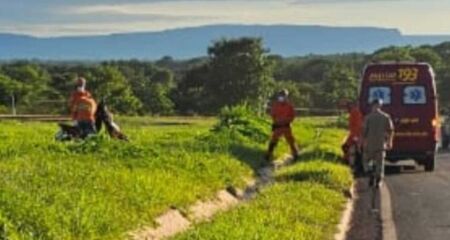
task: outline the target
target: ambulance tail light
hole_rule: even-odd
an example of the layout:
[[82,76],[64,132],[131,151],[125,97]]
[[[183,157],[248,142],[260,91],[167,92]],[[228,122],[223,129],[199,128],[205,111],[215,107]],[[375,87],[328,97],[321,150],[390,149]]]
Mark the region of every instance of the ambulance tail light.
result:
[[432,133],[436,141],[440,141],[439,140],[441,136],[440,137],[440,133],[439,126],[440,128],[440,123],[439,119],[436,118],[431,121],[432,128],[433,126]]
[[439,120],[435,118],[435,120],[434,118],[431,122],[431,125],[436,128],[439,127]]

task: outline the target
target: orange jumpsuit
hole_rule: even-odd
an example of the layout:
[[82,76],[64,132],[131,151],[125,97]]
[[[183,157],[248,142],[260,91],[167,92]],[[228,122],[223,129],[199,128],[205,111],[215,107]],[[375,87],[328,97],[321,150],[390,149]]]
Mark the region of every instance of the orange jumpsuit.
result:
[[80,121],[94,122],[95,120],[95,114],[97,106],[95,100],[90,97],[85,96],[81,96],[81,97],[75,99],[73,103],[72,111],[72,116],[73,120]]
[[358,107],[356,106],[351,109],[349,119],[349,138],[360,138],[362,129],[363,121],[363,117]]
[[74,91],[71,95],[69,102],[69,109],[71,114],[72,120],[80,120],[78,119],[77,118],[77,110],[76,108],[78,103],[82,97],[85,97],[92,98],[92,96],[90,92],[88,91],[81,91],[83,92],[78,91]]
[[271,154],[275,146],[280,138],[284,136],[286,139],[290,147],[293,154],[296,155],[298,154],[298,150],[295,141],[290,125],[295,118],[295,111],[293,105],[289,102],[280,102],[276,101],[272,106],[271,111],[271,116],[273,120],[273,127],[272,131],[271,144],[269,147],[269,153]]
[[357,138],[357,143],[359,143],[361,136],[362,127],[363,123],[363,117],[361,112],[360,111],[358,106],[355,106],[351,108],[349,116],[349,133],[342,147],[345,155],[345,159],[348,159],[347,153],[350,146],[356,142],[354,142]]

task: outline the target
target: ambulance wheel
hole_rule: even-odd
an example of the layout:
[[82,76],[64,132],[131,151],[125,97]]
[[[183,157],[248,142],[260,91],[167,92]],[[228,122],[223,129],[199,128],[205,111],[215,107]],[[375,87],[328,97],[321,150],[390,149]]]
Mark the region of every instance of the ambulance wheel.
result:
[[435,168],[435,156],[431,156],[433,157],[426,158],[424,163],[424,167],[426,172],[433,172]]

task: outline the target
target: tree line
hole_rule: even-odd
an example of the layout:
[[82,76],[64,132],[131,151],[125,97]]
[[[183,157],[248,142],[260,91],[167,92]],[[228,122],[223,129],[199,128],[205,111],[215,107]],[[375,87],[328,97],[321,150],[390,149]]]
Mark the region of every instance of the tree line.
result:
[[0,62],[0,113],[10,113],[13,100],[19,113],[63,114],[67,112],[67,97],[74,88],[74,80],[79,76],[87,78],[87,87],[97,100],[105,99],[113,111],[121,114],[138,115],[149,115],[195,114],[210,115],[218,113],[222,107],[240,104],[245,104],[261,110],[278,89],[286,88],[290,91],[292,100],[297,107],[335,109],[340,99],[357,99],[360,74],[366,63],[386,60],[397,61],[422,61],[429,62],[435,70],[441,107],[449,107],[450,99],[450,51],[450,42],[434,46],[406,47],[387,47],[370,54],[356,53],[320,56],[316,55],[288,58],[272,54],[264,47],[262,38],[240,38],[238,39],[223,39],[213,42],[207,49],[207,56],[188,60],[175,60],[168,56],[156,61],[127,60],[95,62],[79,62],[37,61],[33,60]]

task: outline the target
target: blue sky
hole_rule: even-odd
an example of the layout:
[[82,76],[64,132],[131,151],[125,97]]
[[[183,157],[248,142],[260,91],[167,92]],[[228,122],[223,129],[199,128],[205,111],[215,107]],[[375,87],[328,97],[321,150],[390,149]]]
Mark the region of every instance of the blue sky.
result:
[[38,36],[85,35],[114,33],[120,32],[153,31],[190,26],[225,23],[260,24],[281,24],[347,26],[370,26],[396,28],[407,34],[450,34],[450,0],[274,0],[147,0],[0,0],[0,32],[7,32],[28,34]]

